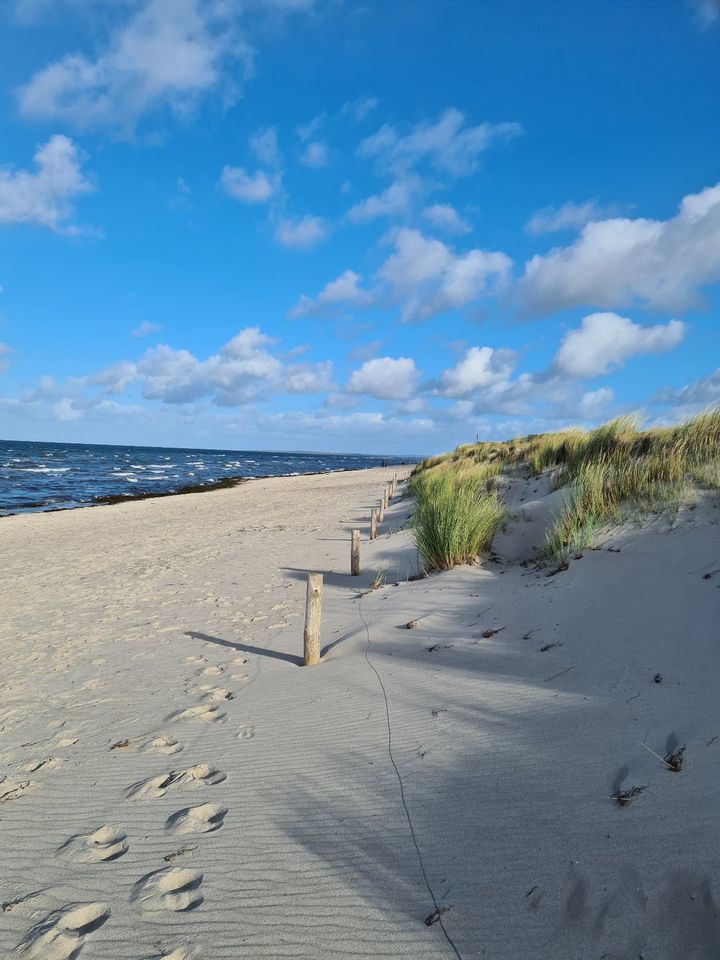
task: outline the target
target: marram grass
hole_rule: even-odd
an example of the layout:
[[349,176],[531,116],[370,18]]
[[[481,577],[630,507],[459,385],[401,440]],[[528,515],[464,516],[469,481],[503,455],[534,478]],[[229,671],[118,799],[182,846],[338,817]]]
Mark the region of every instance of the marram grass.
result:
[[416,542],[429,567],[443,568],[472,560],[490,541],[503,513],[490,481],[502,470],[521,468],[533,475],[552,468],[554,489],[566,488],[566,502],[547,538],[545,552],[549,560],[558,564],[593,544],[599,527],[621,520],[630,510],[636,513],[675,512],[693,486],[720,490],[720,408],[708,410],[677,426],[641,431],[637,416],[616,418],[592,431],[569,429],[552,434],[531,435],[504,442],[485,442],[463,445],[454,451],[422,462],[415,470],[412,484],[418,500]]
[[463,463],[459,465],[443,462],[434,468],[418,473],[412,480],[412,491],[417,502],[412,528],[416,545],[427,570],[446,570],[460,564],[473,563],[490,542],[504,514],[494,488],[494,477],[500,469],[491,465]]

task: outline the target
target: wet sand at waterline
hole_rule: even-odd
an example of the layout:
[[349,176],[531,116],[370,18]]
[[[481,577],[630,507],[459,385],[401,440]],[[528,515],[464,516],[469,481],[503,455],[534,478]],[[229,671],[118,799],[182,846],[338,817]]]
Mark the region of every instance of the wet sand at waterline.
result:
[[[378,540],[368,544],[369,512],[397,468],[252,481],[232,489],[94,508],[3,519],[0,727],[1,956],[101,960],[283,958],[534,958],[712,958],[720,956],[720,826],[715,812],[720,794],[720,642],[720,510],[710,497],[676,518],[609,530],[599,546],[553,577],[531,563],[559,501],[543,480],[516,481],[506,487],[507,522],[483,563],[414,581],[419,562],[406,524],[412,502],[399,498],[389,507]],[[307,572],[325,573],[320,666],[300,667]],[[350,530],[361,529],[362,574],[350,577]],[[663,760],[684,747],[679,771]]]

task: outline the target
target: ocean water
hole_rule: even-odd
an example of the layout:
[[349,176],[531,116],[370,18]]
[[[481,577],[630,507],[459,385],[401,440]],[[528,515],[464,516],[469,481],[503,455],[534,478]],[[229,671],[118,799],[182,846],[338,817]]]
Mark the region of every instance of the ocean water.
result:
[[228,478],[246,478],[360,469],[380,465],[384,461],[390,464],[407,462],[408,458],[312,453],[286,453],[51,443],[0,441],[0,516],[20,512],[75,508],[95,504],[111,497],[133,497],[179,492],[188,487],[210,486]]

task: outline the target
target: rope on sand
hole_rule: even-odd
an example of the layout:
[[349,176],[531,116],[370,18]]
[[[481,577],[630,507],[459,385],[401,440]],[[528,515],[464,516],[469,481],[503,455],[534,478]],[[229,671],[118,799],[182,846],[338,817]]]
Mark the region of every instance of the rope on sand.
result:
[[369,626],[362,612],[362,595],[358,601],[358,611],[366,632],[367,644],[365,651],[365,657],[369,667],[376,676],[384,698],[387,732],[387,747],[389,758],[398,782],[401,802],[405,813],[410,833],[424,881],[433,904],[437,919],[446,940],[457,960],[462,960],[462,956],[446,928],[442,918],[442,910],[439,905],[428,877],[405,796],[404,784],[398,767],[394,757],[392,745],[392,729],[387,692],[380,674],[370,658],[369,654],[371,643]]

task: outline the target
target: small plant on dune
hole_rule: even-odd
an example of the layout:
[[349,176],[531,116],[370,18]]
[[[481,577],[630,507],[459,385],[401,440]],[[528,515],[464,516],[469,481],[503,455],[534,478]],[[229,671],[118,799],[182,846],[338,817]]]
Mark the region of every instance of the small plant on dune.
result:
[[488,546],[504,514],[494,488],[494,479],[498,471],[495,467],[477,464],[457,466],[445,463],[431,471],[418,474],[413,481],[413,491],[418,505],[413,518],[413,533],[417,548],[428,570],[449,569],[456,565],[475,562],[480,553]]
[[389,562],[381,564],[375,573],[370,583],[371,590],[376,590],[381,588],[386,585],[387,576],[391,566]]

